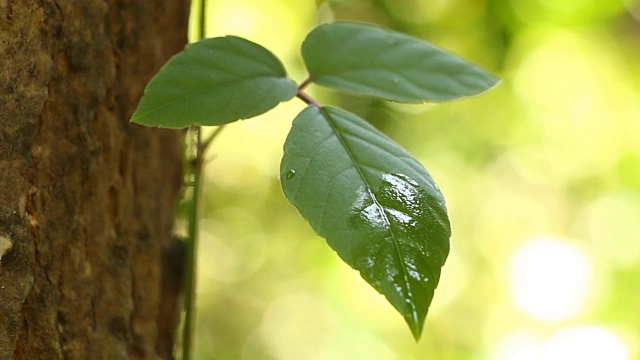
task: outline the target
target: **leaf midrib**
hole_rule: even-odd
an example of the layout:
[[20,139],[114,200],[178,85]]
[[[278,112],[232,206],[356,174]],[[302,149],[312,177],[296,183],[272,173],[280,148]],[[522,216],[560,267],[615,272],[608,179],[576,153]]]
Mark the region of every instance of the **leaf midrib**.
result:
[[[371,187],[364,175],[351,150],[341,135],[340,131],[335,127],[331,120],[331,116],[325,108],[319,108],[319,110],[325,120],[349,157],[362,181],[365,185],[370,196],[376,206],[380,210],[386,224],[391,235],[396,253],[398,257],[403,276],[405,281],[409,297],[412,298],[413,295],[409,281],[409,277],[403,262],[403,253],[399,246],[399,241],[392,227],[384,207],[378,201],[377,197],[372,192]],[[409,302],[412,308],[412,316],[417,325],[420,320],[414,317],[417,315],[417,310],[413,302]]]

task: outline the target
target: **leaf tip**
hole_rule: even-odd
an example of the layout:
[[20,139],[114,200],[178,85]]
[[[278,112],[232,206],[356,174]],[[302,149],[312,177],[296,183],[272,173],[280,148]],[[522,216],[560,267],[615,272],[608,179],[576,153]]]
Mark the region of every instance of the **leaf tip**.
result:
[[501,78],[497,76],[490,73],[489,72],[490,78],[490,82],[489,80],[490,86],[486,89],[488,90],[498,85],[502,80]]
[[145,125],[143,121],[140,121],[140,115],[139,117],[137,110],[131,117],[129,121],[131,123],[135,123],[141,125]]
[[420,316],[414,312],[411,314],[405,314],[405,320],[409,327],[415,340],[417,343],[420,339],[423,329],[426,316]]

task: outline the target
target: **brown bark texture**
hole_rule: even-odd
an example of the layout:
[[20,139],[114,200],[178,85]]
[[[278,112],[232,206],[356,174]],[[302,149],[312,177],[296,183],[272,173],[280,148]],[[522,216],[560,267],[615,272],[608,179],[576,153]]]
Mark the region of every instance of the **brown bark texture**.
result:
[[174,247],[171,236],[175,205],[181,181],[179,134],[174,131],[144,128],[128,122],[149,80],[167,59],[186,46],[189,0],[0,0],[0,359],[149,359],[170,358],[177,313],[176,305],[180,286],[174,285],[180,257],[169,254]]

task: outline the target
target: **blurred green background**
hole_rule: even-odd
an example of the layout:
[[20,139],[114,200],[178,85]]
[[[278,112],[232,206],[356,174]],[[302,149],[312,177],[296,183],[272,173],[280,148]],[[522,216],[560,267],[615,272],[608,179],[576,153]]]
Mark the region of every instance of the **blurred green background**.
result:
[[352,270],[309,227],[282,195],[277,174],[283,143],[293,118],[305,105],[294,99],[266,115],[229,126],[214,143],[206,170],[204,213],[200,253],[196,359],[319,359],[491,359],[502,360],[557,359],[640,359],[640,2],[631,0],[349,0],[338,1],[242,0],[208,0],[208,36],[239,35],[261,44],[282,58],[292,78],[300,83],[306,77],[298,49],[307,32],[320,22],[351,20],[375,23],[421,37],[477,63],[504,79],[498,87],[479,97],[445,104],[403,105],[341,95],[312,86],[310,93],[323,103],[341,106],[371,121],[417,157],[431,173],[447,199],[453,228],[452,251],[445,267],[420,342],[415,343],[402,317]]

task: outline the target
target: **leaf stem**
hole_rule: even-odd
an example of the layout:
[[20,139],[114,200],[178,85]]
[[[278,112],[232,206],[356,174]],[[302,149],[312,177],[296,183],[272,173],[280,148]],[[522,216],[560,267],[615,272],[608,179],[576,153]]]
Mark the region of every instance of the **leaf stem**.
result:
[[309,105],[313,105],[317,107],[321,107],[321,105],[310,96],[304,92],[304,90],[312,81],[312,80],[311,76],[309,76],[299,85],[297,91],[296,96],[304,102]]
[[315,101],[315,100],[305,93],[301,91],[298,91],[296,95],[296,97],[297,97],[307,104],[309,105],[313,105],[317,107],[321,107],[320,104]]
[[312,82],[312,80],[311,76],[308,76],[298,87],[298,91],[301,92]]

